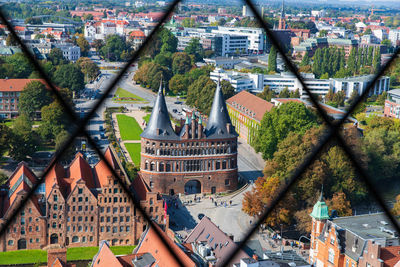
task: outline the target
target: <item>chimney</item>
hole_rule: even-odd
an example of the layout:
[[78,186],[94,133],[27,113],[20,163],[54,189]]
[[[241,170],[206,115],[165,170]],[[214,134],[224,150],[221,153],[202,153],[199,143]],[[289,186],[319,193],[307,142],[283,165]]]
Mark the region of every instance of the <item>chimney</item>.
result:
[[226,124],[227,132],[228,133],[230,133],[228,134],[232,133],[232,125],[229,123]]

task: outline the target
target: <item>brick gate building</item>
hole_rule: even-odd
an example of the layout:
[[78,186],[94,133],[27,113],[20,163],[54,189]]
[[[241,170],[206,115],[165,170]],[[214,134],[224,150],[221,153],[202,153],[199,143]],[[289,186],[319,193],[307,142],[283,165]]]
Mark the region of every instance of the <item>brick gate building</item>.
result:
[[237,134],[231,122],[219,83],[216,89],[210,115],[206,127],[203,127],[202,116],[196,116],[193,111],[191,118],[187,117],[185,124],[181,127],[172,127],[161,86],[148,124],[146,128],[141,135],[141,175],[150,187],[159,192],[172,195],[176,193],[211,193],[231,191],[237,188],[238,180],[237,157]]

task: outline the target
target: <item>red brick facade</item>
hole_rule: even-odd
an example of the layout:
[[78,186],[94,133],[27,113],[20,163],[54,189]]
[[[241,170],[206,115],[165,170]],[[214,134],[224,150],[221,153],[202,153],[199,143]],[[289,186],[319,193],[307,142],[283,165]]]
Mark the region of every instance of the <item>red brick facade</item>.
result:
[[[181,141],[165,141],[153,140],[142,138],[141,143],[141,175],[149,186],[155,191],[167,194],[185,193],[185,185],[190,186],[186,183],[193,180],[200,182],[200,192],[209,193],[232,191],[237,188],[237,138],[233,138],[222,140],[213,140],[207,139],[203,136],[192,138],[183,136]],[[200,133],[203,127],[193,120],[191,127],[201,127]],[[194,186],[198,186],[198,184],[193,183]],[[188,124],[183,127],[189,127]]]
[[[21,212],[0,239],[0,251],[7,251],[21,249],[37,249],[61,247],[98,246],[100,241],[107,240],[112,246],[137,244],[141,235],[146,229],[147,224],[138,212],[129,197],[102,161],[91,167],[79,152],[72,163],[66,169],[57,163],[45,178],[45,190],[39,193],[29,200]],[[30,189],[33,181],[37,179],[23,163],[9,179],[0,197],[0,217],[0,224],[4,223],[13,209]],[[157,223],[164,224],[163,200],[159,195],[150,191],[133,186],[132,188],[142,196],[140,202],[143,207]],[[126,175],[110,148],[105,155],[116,171],[125,179]]]

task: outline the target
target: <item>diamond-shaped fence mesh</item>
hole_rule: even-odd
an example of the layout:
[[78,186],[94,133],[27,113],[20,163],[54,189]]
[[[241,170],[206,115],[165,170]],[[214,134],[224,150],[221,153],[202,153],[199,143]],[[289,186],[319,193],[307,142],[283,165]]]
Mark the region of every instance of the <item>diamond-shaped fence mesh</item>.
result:
[[[328,143],[334,141],[339,145],[353,165],[366,188],[384,212],[397,232],[400,233],[400,226],[381,196],[372,183],[372,179],[346,142],[341,134],[341,128],[347,119],[361,102],[366,98],[378,80],[390,66],[399,54],[400,49],[397,48],[390,59],[380,70],[369,84],[367,88],[351,106],[346,113],[338,122],[332,123],[328,116],[315,97],[308,88],[296,66],[286,54],[277,37],[270,29],[251,0],[243,0],[245,4],[250,8],[261,27],[265,32],[268,39],[281,55],[288,70],[294,74],[307,94],[311,102],[324,122],[326,127],[320,141],[295,170],[276,196],[268,205],[248,231],[237,247],[224,257],[223,261],[218,263],[218,266],[227,266],[237,253],[244,247],[251,237],[264,222],[279,203],[293,187],[307,169],[319,156]],[[52,92],[61,105],[64,111],[69,117],[70,121],[74,123],[72,133],[64,144],[55,154],[50,163],[42,174],[40,179],[31,188],[24,199],[10,213],[0,229],[0,236],[4,234],[7,229],[33,195],[55,164],[61,160],[63,155],[79,135],[86,138],[89,144],[95,151],[123,189],[129,196],[131,201],[149,225],[156,224],[141,206],[126,183],[114,169],[111,162],[105,157],[85,128],[89,121],[134,62],[136,62],[141,54],[160,28],[172,14],[181,0],[176,0],[170,4],[155,28],[146,38],[144,42],[134,53],[132,57],[111,82],[103,94],[84,118],[79,119],[75,112],[65,101],[60,93],[53,84],[49,77],[17,34],[10,22],[6,18],[4,10],[0,8],[0,19],[21,48],[26,57],[49,86]],[[153,227],[161,240],[180,266],[185,266],[165,240],[158,227]]]

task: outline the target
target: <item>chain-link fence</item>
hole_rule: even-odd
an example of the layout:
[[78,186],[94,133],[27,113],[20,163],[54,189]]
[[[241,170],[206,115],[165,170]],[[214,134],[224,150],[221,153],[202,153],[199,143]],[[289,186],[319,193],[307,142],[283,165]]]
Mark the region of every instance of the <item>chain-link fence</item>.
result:
[[[338,121],[332,122],[325,111],[318,102],[316,96],[312,94],[293,62],[289,59],[277,37],[263,19],[251,0],[244,0],[244,4],[248,6],[266,34],[271,44],[275,47],[282,57],[287,69],[294,74],[307,94],[312,104],[326,125],[326,129],[319,142],[292,174],[280,191],[276,198],[268,204],[264,211],[259,217],[258,221],[254,223],[236,248],[224,257],[218,266],[227,266],[237,253],[245,246],[247,242],[285,196],[311,164],[318,158],[320,153],[329,142],[333,140],[339,144],[353,165],[371,195],[381,207],[397,232],[400,233],[400,226],[380,194],[373,185],[371,177],[341,135],[340,130],[346,120],[361,102],[365,99],[378,80],[385,72],[397,57],[400,49],[396,49],[392,56],[373,78],[366,89],[350,107],[345,115]],[[35,59],[33,54],[20,38],[7,18],[5,10],[0,9],[0,19],[14,38],[31,64],[48,85],[57,100],[61,105],[65,113],[69,116],[69,120],[73,123],[72,132],[68,139],[59,150],[57,150],[50,163],[41,175],[38,181],[29,191],[26,196],[10,214],[0,230],[0,237],[4,234],[14,219],[22,210],[27,202],[33,195],[53,167],[61,158],[77,137],[81,136],[85,137],[90,145],[104,162],[109,170],[130,197],[131,201],[149,224],[154,225],[155,223],[143,209],[123,179],[116,173],[111,164],[104,156],[88,132],[85,127],[96,112],[133,63],[137,61],[147,45],[151,42],[160,28],[173,13],[180,0],[175,0],[168,7],[156,26],[146,38],[143,44],[136,50],[131,58],[111,82],[106,90],[86,116],[80,119],[75,112],[65,101],[60,93],[53,84],[51,80],[40,64]],[[165,246],[174,257],[179,266],[185,266],[165,240],[158,227],[153,227]]]

